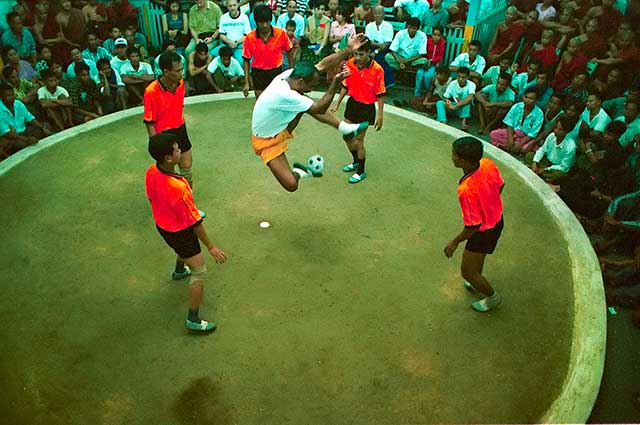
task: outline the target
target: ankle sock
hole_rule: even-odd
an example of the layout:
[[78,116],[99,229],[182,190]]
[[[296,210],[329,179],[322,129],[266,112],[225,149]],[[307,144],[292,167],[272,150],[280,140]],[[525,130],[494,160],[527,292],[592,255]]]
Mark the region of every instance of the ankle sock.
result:
[[192,322],[199,323],[200,323],[199,312],[199,310],[198,309],[192,310],[194,309],[189,309],[188,314],[188,320]]
[[338,128],[338,129],[341,134],[346,135],[355,132],[359,128],[359,124],[354,124],[348,123],[344,121],[340,121]]
[[356,164],[358,163],[357,150],[353,151],[350,151],[352,155],[353,159],[352,164]]

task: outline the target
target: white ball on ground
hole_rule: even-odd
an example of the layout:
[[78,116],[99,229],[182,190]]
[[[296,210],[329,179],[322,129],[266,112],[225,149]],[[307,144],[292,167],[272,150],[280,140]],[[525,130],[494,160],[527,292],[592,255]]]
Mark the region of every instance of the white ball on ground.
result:
[[259,223],[260,228],[266,229],[266,228],[270,227],[270,223],[267,221],[263,221]]
[[312,156],[308,159],[307,166],[309,170],[315,173],[322,173],[322,172],[324,168],[324,158],[317,154]]

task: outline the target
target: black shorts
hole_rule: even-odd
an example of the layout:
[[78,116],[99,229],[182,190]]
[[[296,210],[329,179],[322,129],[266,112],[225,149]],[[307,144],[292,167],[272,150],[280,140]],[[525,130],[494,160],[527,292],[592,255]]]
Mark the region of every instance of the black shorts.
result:
[[376,113],[375,104],[364,104],[359,102],[355,100],[351,97],[349,97],[346,106],[344,117],[348,120],[354,123],[367,122],[371,125],[375,125]]
[[263,90],[272,82],[274,78],[282,72],[282,67],[277,68],[264,70],[262,69],[253,68],[251,71],[251,75],[253,83],[253,90]]
[[168,129],[163,131],[168,132],[177,135],[177,140],[178,146],[182,152],[186,152],[191,150],[192,146],[189,138],[187,132],[185,123],[179,127],[174,129]]
[[169,232],[164,230],[157,226],[158,231],[166,242],[176,253],[181,258],[189,258],[201,253],[201,248],[197,236],[194,229],[196,225],[200,224],[200,221],[194,225],[180,231],[174,232]]
[[467,242],[465,248],[467,250],[476,253],[492,254],[495,249],[502,232],[504,224],[502,217],[499,222],[493,228],[480,232],[476,232]]

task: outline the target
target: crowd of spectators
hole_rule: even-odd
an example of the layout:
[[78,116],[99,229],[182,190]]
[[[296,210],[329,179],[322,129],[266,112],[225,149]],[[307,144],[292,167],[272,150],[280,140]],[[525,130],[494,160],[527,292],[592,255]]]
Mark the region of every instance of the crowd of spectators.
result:
[[[615,0],[512,0],[488,47],[475,39],[450,63],[444,63],[447,28],[464,28],[469,2],[459,0],[445,8],[440,0],[384,0],[372,7],[371,0],[359,4],[345,0],[312,1],[304,0],[219,0],[154,0],[167,9],[162,19],[164,45],[156,50],[137,28],[139,11],[126,0],[22,0],[5,16],[9,27],[0,37],[3,64],[0,88],[0,160],[50,134],[141,103],[145,87],[159,75],[158,55],[169,50],[181,54],[189,94],[217,93],[242,89],[244,75],[242,51],[245,38],[256,25],[252,10],[256,4],[267,4],[273,11],[272,25],[284,28],[294,48],[283,59],[286,68],[303,59],[316,63],[332,52],[344,47],[349,36],[363,31],[372,42],[374,58],[384,67],[386,86],[394,86],[397,72],[414,77],[413,98],[395,102],[435,116],[440,123],[458,117],[464,130],[487,136],[491,143],[520,158],[545,180],[578,216],[596,243],[610,301],[638,308],[640,299],[640,81],[636,71],[640,61],[637,35]],[[386,20],[389,10],[393,10],[396,27]]]

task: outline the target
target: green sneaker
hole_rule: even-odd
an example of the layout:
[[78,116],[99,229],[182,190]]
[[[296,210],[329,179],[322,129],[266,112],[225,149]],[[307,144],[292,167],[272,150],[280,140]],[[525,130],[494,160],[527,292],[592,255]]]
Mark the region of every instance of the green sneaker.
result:
[[297,174],[302,178],[310,176],[317,177],[322,177],[322,173],[320,172],[314,172],[310,170],[304,165],[296,161],[293,165],[293,169],[292,171]]
[[501,296],[495,291],[493,295],[472,303],[471,305],[473,309],[479,312],[486,312],[498,306],[501,302]]
[[344,166],[342,169],[343,172],[352,172],[356,170],[358,166],[358,163],[352,163]]
[[369,124],[368,122],[362,122],[358,124],[358,128],[354,132],[344,135],[343,136],[343,140],[348,141],[352,139],[363,132],[368,128]]
[[356,173],[351,176],[348,181],[352,184],[358,183],[366,178],[367,176],[366,172],[364,172],[360,175]]
[[204,320],[200,320],[200,322],[193,322],[187,319],[186,322],[186,327],[189,332],[193,333],[197,333],[201,334],[213,332],[216,329],[217,325],[215,322],[208,322]]
[[191,271],[188,266],[185,266],[185,270],[183,271],[184,272],[178,273],[174,271],[172,274],[172,279],[175,280],[180,280],[187,277],[191,275]]

